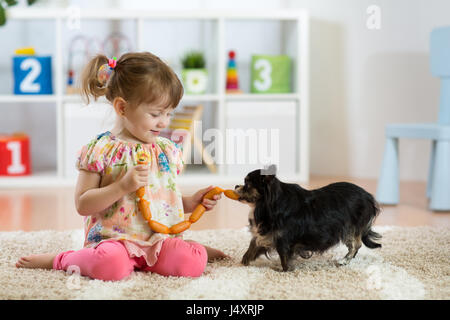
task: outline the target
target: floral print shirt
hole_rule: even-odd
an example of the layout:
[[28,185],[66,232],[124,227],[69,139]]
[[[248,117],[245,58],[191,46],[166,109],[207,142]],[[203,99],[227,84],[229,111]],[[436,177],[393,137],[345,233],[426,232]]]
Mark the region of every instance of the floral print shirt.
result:
[[[76,165],[77,169],[101,174],[100,187],[104,187],[118,180],[126,173],[128,168],[137,165],[138,157],[144,153],[149,161],[149,177],[144,198],[149,201],[152,219],[169,227],[184,220],[184,213],[181,194],[177,187],[177,176],[181,173],[184,163],[182,157],[182,151],[179,145],[164,137],[157,137],[155,144],[148,145],[125,141],[117,138],[108,131],[99,135],[80,150]],[[156,261],[162,242],[168,235],[159,234],[152,231],[138,209],[137,195],[133,192],[124,196],[109,207],[102,211],[84,218],[85,239],[84,248],[97,247],[103,241],[120,240],[128,250],[130,257],[144,257],[148,265],[152,266]]]

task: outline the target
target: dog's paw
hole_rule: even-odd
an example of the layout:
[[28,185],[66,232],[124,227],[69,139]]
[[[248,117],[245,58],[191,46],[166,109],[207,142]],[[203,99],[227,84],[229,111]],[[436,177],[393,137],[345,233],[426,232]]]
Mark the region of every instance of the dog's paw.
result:
[[301,258],[305,259],[309,259],[313,256],[313,252],[307,251],[309,252],[304,252],[299,254]]
[[274,265],[276,266],[272,266],[271,269],[278,272],[290,272],[295,270],[295,266],[291,265],[290,265],[286,268],[284,268],[280,265]]
[[343,258],[339,260],[337,260],[336,259],[335,264],[338,268],[339,267],[343,266],[348,265],[351,260],[352,259]]
[[250,259],[248,257],[244,256],[241,261],[241,264],[245,266],[248,266],[250,263]]
[[273,271],[280,272],[284,272],[284,271],[281,266],[272,266],[270,267]]

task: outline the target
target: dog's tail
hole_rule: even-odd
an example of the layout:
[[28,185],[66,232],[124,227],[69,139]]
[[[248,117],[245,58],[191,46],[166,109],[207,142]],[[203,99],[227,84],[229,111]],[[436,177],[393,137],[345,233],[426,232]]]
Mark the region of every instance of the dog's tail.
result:
[[369,200],[371,204],[371,206],[369,206],[369,210],[370,210],[369,214],[371,218],[369,222],[366,226],[365,230],[362,235],[362,241],[366,247],[373,249],[382,247],[380,246],[382,245],[373,241],[375,240],[379,240],[382,236],[371,229],[373,223],[376,218],[379,214],[380,213],[380,209],[379,205],[375,199],[372,195],[370,195]]
[[366,247],[371,248],[371,249],[378,248],[382,247],[382,245],[378,243],[374,242],[374,240],[378,240],[381,239],[382,236],[369,228],[366,233],[365,232],[362,236],[362,241]]

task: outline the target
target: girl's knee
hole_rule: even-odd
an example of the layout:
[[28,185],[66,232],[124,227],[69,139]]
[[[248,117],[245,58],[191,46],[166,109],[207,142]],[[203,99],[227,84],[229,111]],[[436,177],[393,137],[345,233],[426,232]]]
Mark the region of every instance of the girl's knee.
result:
[[189,243],[189,247],[179,253],[177,264],[177,276],[186,277],[198,277],[202,275],[205,269],[207,262],[207,253],[205,247],[197,243]]
[[111,242],[104,245],[100,245],[97,248],[95,258],[92,265],[91,272],[91,277],[96,279],[108,281],[116,281],[121,280],[131,274],[134,268],[130,263],[130,259],[127,251],[121,243],[117,242]]

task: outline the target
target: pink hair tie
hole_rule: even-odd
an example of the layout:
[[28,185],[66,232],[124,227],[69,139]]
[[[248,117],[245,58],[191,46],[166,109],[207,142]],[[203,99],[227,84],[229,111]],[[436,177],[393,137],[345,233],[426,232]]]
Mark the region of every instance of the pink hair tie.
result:
[[117,58],[115,57],[111,58],[113,59],[108,59],[108,64],[111,69],[114,69],[116,67],[117,63]]
[[114,68],[116,67],[117,63],[117,59],[118,58],[114,57],[112,59],[108,59],[108,63],[100,66],[97,75],[98,81],[104,86],[106,85],[109,79]]

